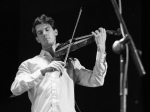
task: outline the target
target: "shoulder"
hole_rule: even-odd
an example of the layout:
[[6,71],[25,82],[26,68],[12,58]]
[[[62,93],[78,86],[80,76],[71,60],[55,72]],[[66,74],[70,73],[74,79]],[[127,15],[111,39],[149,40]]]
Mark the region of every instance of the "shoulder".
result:
[[27,59],[20,64],[27,64],[36,63],[40,61],[41,59],[42,61],[42,57],[41,57],[37,55],[31,58]]
[[42,68],[46,66],[47,64],[42,57],[38,56],[34,56],[36,57],[30,58],[22,62],[19,67],[20,68],[28,69],[32,72],[37,69],[40,68]]

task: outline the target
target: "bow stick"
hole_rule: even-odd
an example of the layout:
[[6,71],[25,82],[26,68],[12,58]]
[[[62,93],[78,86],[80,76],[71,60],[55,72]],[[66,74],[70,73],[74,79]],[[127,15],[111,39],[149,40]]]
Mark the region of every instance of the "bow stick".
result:
[[64,67],[66,64],[66,63],[70,50],[72,43],[72,39],[73,41],[75,31],[78,24],[79,19],[82,11],[82,7],[81,6],[80,10],[76,24],[74,30],[72,37],[70,40],[70,43],[68,48],[67,51],[64,62],[65,63]]

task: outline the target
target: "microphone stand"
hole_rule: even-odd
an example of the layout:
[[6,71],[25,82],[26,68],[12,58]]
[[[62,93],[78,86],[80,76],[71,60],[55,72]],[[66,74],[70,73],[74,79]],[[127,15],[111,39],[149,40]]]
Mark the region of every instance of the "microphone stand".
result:
[[[118,19],[120,23],[120,26],[122,30],[122,34],[124,38],[124,40],[120,43],[122,47],[122,49],[119,49],[119,52],[116,52],[120,54],[120,96],[121,106],[120,104],[121,108],[120,111],[122,112],[126,112],[126,103],[127,87],[127,66],[124,65],[128,63],[124,63],[124,58],[122,52],[124,50],[124,46],[125,44],[127,49],[128,48],[128,46],[131,51],[132,55],[132,59],[133,59],[137,69],[140,76],[144,76],[146,73],[139,57],[139,54],[136,52],[138,51],[135,46],[131,36],[128,31],[125,24],[121,14],[121,1],[119,0],[120,2],[119,1],[120,7],[120,13],[119,11],[118,4],[117,6],[116,0],[111,0],[116,13]],[[128,55],[129,54],[128,52],[130,51],[127,51]],[[127,58],[126,60],[128,61]]]

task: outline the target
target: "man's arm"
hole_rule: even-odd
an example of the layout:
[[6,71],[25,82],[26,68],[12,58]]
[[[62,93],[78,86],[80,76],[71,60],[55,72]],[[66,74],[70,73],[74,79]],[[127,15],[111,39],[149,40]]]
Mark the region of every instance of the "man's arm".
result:
[[76,81],[74,82],[83,86],[91,87],[95,87],[102,86],[104,84],[104,80],[107,70],[108,65],[107,67],[106,56],[106,54],[102,53],[101,53],[98,51],[97,53],[95,65],[92,72],[92,70],[85,69],[85,67],[83,67],[80,63],[78,59],[75,59],[75,61],[72,61],[72,62],[74,66],[75,72],[74,76],[75,75],[74,77],[76,77],[74,81]]
[[11,92],[15,95],[19,95],[32,88],[40,82],[43,77],[41,73],[40,69],[33,73],[30,72],[29,68],[28,61],[26,61],[22,63],[21,64],[18,69],[18,71],[16,75],[15,79],[11,86]]

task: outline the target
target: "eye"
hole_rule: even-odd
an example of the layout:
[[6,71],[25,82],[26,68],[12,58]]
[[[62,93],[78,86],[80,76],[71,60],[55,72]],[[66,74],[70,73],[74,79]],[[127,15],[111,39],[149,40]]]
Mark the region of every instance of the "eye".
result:
[[42,33],[42,31],[39,31],[38,34],[41,35]]
[[49,31],[49,28],[45,28],[45,31]]
[[47,27],[46,30],[47,31],[49,31],[51,29]]

